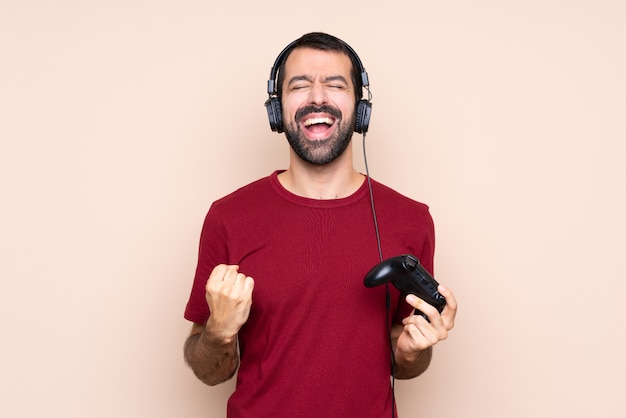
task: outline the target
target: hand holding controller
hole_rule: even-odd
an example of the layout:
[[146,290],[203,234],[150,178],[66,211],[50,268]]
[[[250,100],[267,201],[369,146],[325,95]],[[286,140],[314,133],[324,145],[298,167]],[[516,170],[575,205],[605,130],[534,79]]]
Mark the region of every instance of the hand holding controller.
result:
[[439,284],[427,270],[423,267],[415,256],[409,254],[405,254],[388,259],[378,264],[365,276],[364,283],[366,287],[370,288],[391,282],[398,290],[404,294],[414,294],[436,308],[441,314],[446,304],[446,300],[437,290]]

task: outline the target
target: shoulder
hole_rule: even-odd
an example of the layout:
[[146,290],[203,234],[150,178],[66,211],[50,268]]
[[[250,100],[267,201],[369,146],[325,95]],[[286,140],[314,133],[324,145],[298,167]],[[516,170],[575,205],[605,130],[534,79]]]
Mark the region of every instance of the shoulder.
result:
[[239,188],[225,196],[222,197],[213,202],[212,209],[224,209],[228,210],[233,207],[240,207],[244,204],[250,204],[268,195],[272,188],[270,179],[277,174],[275,173],[269,176],[261,178]]
[[429,212],[429,206],[422,202],[418,201],[403,194],[390,187],[372,179],[372,187],[376,204],[386,205],[395,207],[399,209],[407,209],[427,213]]
[[379,223],[384,225],[386,230],[392,233],[401,235],[408,234],[414,237],[423,234],[430,236],[434,235],[434,222],[428,205],[407,196],[386,185],[372,181],[374,203]]

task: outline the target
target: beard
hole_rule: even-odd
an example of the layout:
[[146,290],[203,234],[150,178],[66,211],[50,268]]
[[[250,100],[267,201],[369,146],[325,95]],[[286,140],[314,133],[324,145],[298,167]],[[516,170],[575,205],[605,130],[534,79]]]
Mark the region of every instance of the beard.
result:
[[343,154],[350,142],[353,134],[354,118],[354,114],[348,119],[344,121],[340,111],[327,105],[323,105],[318,107],[312,105],[301,108],[296,113],[295,118],[296,122],[309,113],[327,113],[335,118],[335,129],[333,133],[329,138],[321,140],[308,140],[305,135],[299,123],[291,121],[285,125],[285,134],[289,144],[296,154],[303,160],[308,163],[319,166],[329,164]]

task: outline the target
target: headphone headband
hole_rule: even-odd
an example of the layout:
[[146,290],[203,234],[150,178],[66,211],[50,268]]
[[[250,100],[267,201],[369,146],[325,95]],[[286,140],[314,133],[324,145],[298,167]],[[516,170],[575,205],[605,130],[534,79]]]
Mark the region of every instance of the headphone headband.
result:
[[[283,61],[286,57],[296,46],[299,40],[295,40],[285,47],[280,53],[276,59],[270,71],[268,82],[267,91],[270,96],[277,96],[278,92],[277,83],[277,79],[278,72]],[[367,88],[369,87],[369,82],[368,75],[358,55],[350,45],[337,38],[337,39],[347,50],[352,59],[357,63],[361,78],[362,87]]]

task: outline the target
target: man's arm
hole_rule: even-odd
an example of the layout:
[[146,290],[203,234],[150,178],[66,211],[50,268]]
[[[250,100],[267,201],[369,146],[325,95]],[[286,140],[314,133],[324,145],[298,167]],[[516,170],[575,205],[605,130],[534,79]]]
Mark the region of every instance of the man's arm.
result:
[[205,325],[194,323],[191,333],[184,344],[184,356],[186,361],[200,380],[211,386],[221,383],[231,378],[237,369],[239,362],[239,357],[237,347],[239,330],[247,320],[250,312],[254,282],[252,278],[238,272],[238,266],[218,265],[212,271],[206,283],[206,300],[211,313]]
[[398,339],[405,327],[397,324],[392,327],[392,342],[395,360],[395,377],[398,379],[410,379],[421,375],[429,366],[432,356],[432,346],[426,348],[416,353],[414,356],[408,357],[399,356],[396,349]]
[[392,346],[396,364],[395,377],[399,379],[408,379],[418,376],[428,368],[432,357],[432,347],[439,342],[447,338],[449,331],[453,329],[457,308],[457,303],[451,291],[443,286],[439,286],[438,290],[446,299],[446,306],[441,314],[435,308],[416,296],[412,295],[407,296],[406,300],[412,306],[422,312],[428,317],[428,321],[419,315],[411,315],[404,319],[402,325],[397,324],[392,327]]
[[210,386],[216,385],[230,379],[235,373],[237,369],[239,361],[237,350],[237,339],[226,340],[218,338],[214,335],[204,326],[194,323],[190,335],[187,339],[184,346],[184,358],[195,374],[201,381]]

